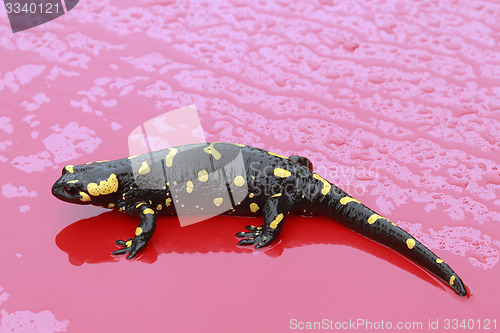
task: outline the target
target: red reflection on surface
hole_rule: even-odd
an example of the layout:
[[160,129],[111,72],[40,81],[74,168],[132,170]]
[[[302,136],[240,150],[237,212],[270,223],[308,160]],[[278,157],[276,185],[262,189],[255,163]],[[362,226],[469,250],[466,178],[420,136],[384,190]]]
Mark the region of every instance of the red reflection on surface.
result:
[[[219,216],[187,227],[180,227],[176,217],[161,217],[154,235],[147,248],[138,256],[137,260],[147,263],[154,263],[160,254],[169,253],[197,253],[222,252],[249,253],[254,252],[253,248],[236,246],[237,241],[233,235],[242,230],[246,224],[261,224],[260,219],[223,216]],[[320,216],[309,218],[298,216],[290,216],[278,240],[268,248],[261,250],[271,257],[279,257],[286,249],[316,244],[343,245],[358,249],[382,259],[402,269],[439,288],[444,289],[443,285],[425,270],[392,250],[354,232],[326,217]],[[115,248],[114,241],[118,239],[126,240],[132,236],[138,222],[135,218],[114,211],[101,214],[91,218],[78,221],[63,229],[56,237],[56,244],[60,249],[68,254],[69,261],[74,265],[78,266],[84,263],[97,263],[119,261],[121,256],[114,256],[110,254]],[[319,258],[310,258],[314,260]]]

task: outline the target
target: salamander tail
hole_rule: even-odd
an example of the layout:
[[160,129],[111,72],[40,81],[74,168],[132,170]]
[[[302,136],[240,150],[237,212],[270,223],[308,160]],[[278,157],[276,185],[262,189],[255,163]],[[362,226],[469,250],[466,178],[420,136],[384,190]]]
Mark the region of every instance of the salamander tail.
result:
[[[455,272],[440,258],[411,235],[386,218],[383,217],[351,197],[332,184],[327,194],[319,192],[311,199],[317,205],[323,213],[335,219],[347,227],[369,238],[393,249],[432,273],[449,286],[460,296],[467,296],[467,291],[463,282]],[[321,188],[325,188],[325,184],[318,184]]]

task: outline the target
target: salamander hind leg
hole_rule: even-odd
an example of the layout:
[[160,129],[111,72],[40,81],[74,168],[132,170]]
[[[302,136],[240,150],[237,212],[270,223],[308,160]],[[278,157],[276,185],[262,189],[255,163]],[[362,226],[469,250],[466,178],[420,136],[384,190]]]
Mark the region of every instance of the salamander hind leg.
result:
[[313,170],[313,165],[311,161],[305,157],[296,155],[292,155],[288,158],[291,160],[298,163],[311,170],[312,172]]
[[293,208],[293,204],[290,198],[285,195],[277,194],[269,198],[268,198],[264,206],[264,223],[261,227],[251,226],[246,226],[247,232],[241,232],[236,234],[236,237],[242,238],[238,244],[238,245],[249,246],[255,245],[256,249],[267,246],[274,240],[277,238],[283,226],[283,223],[286,216]]
[[139,214],[141,221],[136,229],[134,238],[131,238],[126,241],[122,240],[117,240],[115,244],[124,248],[116,250],[111,254],[118,255],[128,253],[128,259],[132,259],[138,252],[145,248],[147,244],[152,237],[156,226],[156,216],[154,210],[148,207],[147,203],[141,202],[136,205],[136,209]]

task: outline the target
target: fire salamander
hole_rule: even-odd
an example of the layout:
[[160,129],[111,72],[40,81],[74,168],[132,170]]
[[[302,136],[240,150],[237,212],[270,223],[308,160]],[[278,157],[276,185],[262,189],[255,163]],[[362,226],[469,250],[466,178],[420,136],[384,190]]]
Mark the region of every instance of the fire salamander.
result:
[[247,231],[238,233],[237,237],[241,238],[239,245],[265,247],[278,237],[288,214],[295,212],[310,214],[325,214],[351,229],[393,249],[425,268],[447,284],[460,296],[468,294],[461,279],[447,264],[411,235],[389,220],[364,205],[314,172],[311,162],[306,158],[294,155],[286,157],[261,149],[243,145],[227,143],[202,143],[175,147],[112,161],[93,162],[81,165],[68,165],[63,168],[62,176],[53,184],[52,194],[63,201],[79,204],[91,204],[115,209],[141,218],[133,239],[115,241],[120,248],[112,253],[116,255],[128,253],[128,259],[132,258],[147,245],[155,230],[157,215],[208,215],[229,214],[239,216],[263,216],[264,223],[261,227],[247,226]]

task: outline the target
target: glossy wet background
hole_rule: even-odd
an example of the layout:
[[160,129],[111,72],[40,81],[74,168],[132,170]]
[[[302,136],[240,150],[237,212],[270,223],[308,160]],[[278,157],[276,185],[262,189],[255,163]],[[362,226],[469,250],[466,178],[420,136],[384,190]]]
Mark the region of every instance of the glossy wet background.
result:
[[[500,119],[500,5],[494,1],[293,1],[257,1],[250,5],[243,1],[82,1],[72,11],[51,23],[13,35],[4,12],[0,24],[0,145],[2,216],[0,246],[0,330],[91,332],[121,331],[176,332],[289,331],[291,319],[313,321],[325,318],[340,322],[361,319],[377,322],[422,322],[425,332],[429,321],[451,319],[498,320],[500,227],[499,123]],[[246,225],[262,223],[257,219],[221,217],[181,229],[176,219],[162,218],[152,244],[137,262],[109,256],[116,239],[130,238],[138,221],[122,214],[92,207],[70,205],[51,197],[50,189],[64,165],[128,156],[127,136],[137,125],[169,110],[195,103],[208,140],[237,142],[262,147],[283,155],[298,154],[310,157],[319,173],[420,239],[454,268],[470,289],[471,298],[461,298],[404,258],[323,218],[289,217],[279,244],[265,252],[239,248],[234,234]]]

